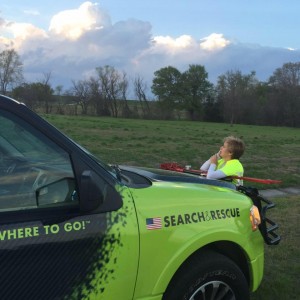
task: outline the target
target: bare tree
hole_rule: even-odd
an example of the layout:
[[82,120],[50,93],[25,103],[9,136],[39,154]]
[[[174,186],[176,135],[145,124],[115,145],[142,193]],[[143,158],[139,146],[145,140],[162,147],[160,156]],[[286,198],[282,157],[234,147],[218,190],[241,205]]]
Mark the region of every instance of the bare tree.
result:
[[130,109],[128,104],[127,95],[129,83],[126,72],[122,72],[122,77],[119,84],[120,88],[121,99],[120,99],[122,103],[122,113],[124,117],[130,117],[131,115]]
[[50,82],[49,84],[51,77],[51,72],[50,72],[42,74],[44,75],[44,79],[42,79],[40,83],[41,83],[42,89],[43,87],[42,99],[40,99],[40,102],[45,104],[45,112],[46,114],[50,113],[52,108],[50,102],[51,104],[51,100],[53,100],[53,90],[51,87]]
[[[90,89],[90,85],[88,80],[80,80],[78,81],[72,81],[73,85],[73,87],[72,91],[74,95],[75,96],[76,96],[78,100],[77,103],[78,104],[81,106],[82,110],[82,114],[86,115],[88,110],[88,108],[91,98]],[[77,110],[76,108],[76,112],[77,114]]]
[[107,101],[104,97],[101,88],[99,80],[96,78],[92,77],[88,80],[89,86],[89,88],[91,103],[94,107],[95,114],[99,116],[109,116],[110,114]]
[[121,103],[120,99],[126,100],[126,94],[128,85],[125,73],[122,75],[113,67],[107,65],[104,67],[100,67],[96,68],[96,69],[100,83],[100,87],[104,97],[107,101],[108,104],[111,111],[112,116],[118,117],[119,113],[119,109],[122,103]]
[[65,106],[62,100],[63,86],[61,85],[57,85],[59,86],[56,86],[54,91],[57,101],[58,105],[57,108],[57,113],[60,114],[64,114],[64,106]]
[[22,62],[21,63],[18,53],[13,49],[9,49],[11,50],[4,50],[4,51],[0,53],[0,91],[2,94],[6,94],[9,86],[12,88],[12,87],[15,83],[16,85],[22,81],[23,77]]
[[134,80],[134,87],[135,95],[139,101],[140,103],[143,116],[144,117],[150,117],[150,108],[146,95],[147,85],[144,81],[142,77],[138,75]]

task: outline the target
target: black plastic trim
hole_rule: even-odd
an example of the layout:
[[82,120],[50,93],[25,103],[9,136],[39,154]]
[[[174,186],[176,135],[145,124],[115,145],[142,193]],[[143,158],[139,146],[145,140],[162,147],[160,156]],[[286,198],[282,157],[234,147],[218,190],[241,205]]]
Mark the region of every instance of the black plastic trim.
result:
[[261,223],[259,226],[260,231],[263,237],[266,244],[271,245],[278,245],[281,239],[281,236],[275,231],[279,228],[278,224],[271,220],[271,219],[267,217],[268,210],[274,208],[275,204],[271,201],[261,196],[256,188],[240,186],[239,187],[238,185],[237,190],[250,197],[255,205],[258,207],[260,213],[261,219]]

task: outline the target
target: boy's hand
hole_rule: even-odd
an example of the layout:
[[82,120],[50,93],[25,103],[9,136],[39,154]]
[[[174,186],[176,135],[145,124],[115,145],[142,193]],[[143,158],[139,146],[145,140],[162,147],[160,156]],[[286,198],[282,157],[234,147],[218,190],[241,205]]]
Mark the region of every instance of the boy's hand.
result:
[[211,156],[210,161],[212,163],[216,165],[218,160],[217,154],[213,154],[215,155]]

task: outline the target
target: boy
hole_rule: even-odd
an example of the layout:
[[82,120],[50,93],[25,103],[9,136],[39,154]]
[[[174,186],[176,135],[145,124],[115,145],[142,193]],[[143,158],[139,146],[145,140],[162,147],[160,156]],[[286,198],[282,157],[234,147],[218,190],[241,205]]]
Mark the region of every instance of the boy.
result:
[[[244,170],[242,165],[238,159],[243,155],[245,148],[244,142],[240,139],[233,136],[229,136],[224,139],[224,143],[221,147],[219,152],[211,157],[201,166],[200,170],[207,171],[206,177],[209,179],[219,179],[224,178],[230,176],[243,176]],[[242,180],[237,179],[233,179],[233,183],[237,185],[241,185],[243,184]]]

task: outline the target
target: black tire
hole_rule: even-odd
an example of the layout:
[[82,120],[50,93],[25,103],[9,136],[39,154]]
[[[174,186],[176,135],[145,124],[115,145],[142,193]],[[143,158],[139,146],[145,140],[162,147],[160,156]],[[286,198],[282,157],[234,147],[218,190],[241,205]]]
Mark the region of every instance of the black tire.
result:
[[167,289],[162,300],[201,300],[205,299],[234,300],[248,300],[250,296],[248,284],[244,275],[238,266],[230,259],[216,252],[204,252],[195,256],[181,267],[174,277]]

